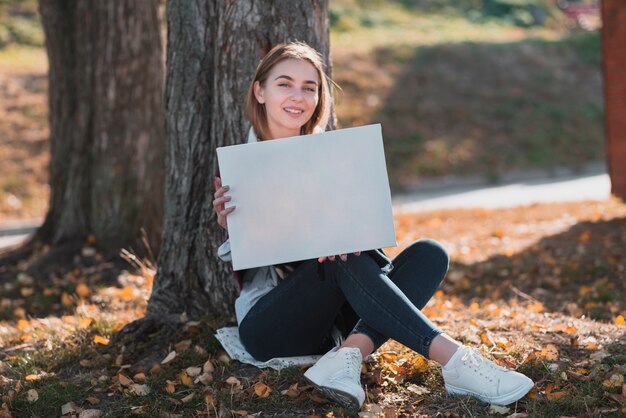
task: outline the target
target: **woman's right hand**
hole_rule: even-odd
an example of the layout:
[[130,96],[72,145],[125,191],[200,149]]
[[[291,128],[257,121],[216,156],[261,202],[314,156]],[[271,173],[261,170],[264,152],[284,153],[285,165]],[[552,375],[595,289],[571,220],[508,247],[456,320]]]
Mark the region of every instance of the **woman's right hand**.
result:
[[229,186],[222,186],[220,177],[215,177],[214,182],[215,191],[214,195],[213,206],[218,218],[218,224],[225,229],[228,230],[227,220],[227,216],[234,211],[236,207],[234,206],[225,209],[225,203],[231,200],[231,196],[225,196],[225,193],[230,189]]

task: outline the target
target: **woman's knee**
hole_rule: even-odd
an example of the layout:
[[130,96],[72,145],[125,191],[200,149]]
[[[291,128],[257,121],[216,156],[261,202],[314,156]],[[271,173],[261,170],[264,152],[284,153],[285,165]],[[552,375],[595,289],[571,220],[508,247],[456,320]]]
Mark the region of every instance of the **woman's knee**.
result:
[[410,257],[415,257],[423,263],[428,263],[443,276],[447,273],[449,266],[449,255],[443,246],[438,242],[432,239],[427,238],[423,238],[416,241],[404,250],[408,252]]

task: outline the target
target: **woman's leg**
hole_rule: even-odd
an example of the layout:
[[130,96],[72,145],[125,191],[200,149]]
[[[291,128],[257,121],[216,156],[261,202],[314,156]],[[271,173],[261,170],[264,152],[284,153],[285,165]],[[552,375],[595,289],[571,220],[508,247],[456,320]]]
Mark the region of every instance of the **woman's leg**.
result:
[[328,337],[340,308],[345,302],[345,298],[340,288],[331,280],[320,280],[318,273],[320,266],[316,260],[307,260],[256,303],[241,322],[239,326],[240,339],[250,354],[261,362],[272,358],[323,353],[329,350],[335,343]]
[[422,313],[388,276],[380,269],[374,260],[368,257],[349,255],[347,261],[325,261],[324,266],[326,271],[325,275],[337,284],[354,310],[368,327],[380,334],[398,341],[423,355],[428,357],[428,349],[433,338],[442,333]]
[[[415,242],[403,250],[392,262],[392,268],[387,277],[397,286],[418,309],[422,309],[432,297],[440,285],[449,268],[449,258],[445,249],[436,241],[429,239],[422,239]],[[377,350],[389,338],[368,325],[365,321],[359,320],[351,331],[344,344],[346,346],[356,346],[362,349],[362,353],[364,357]],[[349,317],[348,308],[341,309],[345,317]],[[365,340],[363,334],[371,339],[371,345]],[[358,318],[355,313],[353,317]]]

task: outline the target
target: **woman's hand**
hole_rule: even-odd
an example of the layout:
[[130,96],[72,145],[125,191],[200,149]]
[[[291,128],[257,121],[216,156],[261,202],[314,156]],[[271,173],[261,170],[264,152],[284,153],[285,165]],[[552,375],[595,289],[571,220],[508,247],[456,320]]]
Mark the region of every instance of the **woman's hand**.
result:
[[227,219],[227,215],[231,213],[235,210],[235,206],[230,207],[226,209],[225,207],[225,203],[231,200],[231,196],[225,196],[225,193],[230,189],[229,186],[222,186],[221,180],[219,177],[215,177],[214,182],[215,191],[214,195],[213,206],[218,218],[218,224],[225,229],[228,230]]
[[[318,262],[321,263],[325,261],[327,259],[331,259],[329,260],[334,261],[336,256],[332,255],[334,256],[327,256],[320,257],[318,258]],[[339,255],[339,257],[343,262],[347,261],[347,254],[343,254]],[[355,252],[354,255],[359,256],[360,256],[361,252],[359,251],[360,252]]]

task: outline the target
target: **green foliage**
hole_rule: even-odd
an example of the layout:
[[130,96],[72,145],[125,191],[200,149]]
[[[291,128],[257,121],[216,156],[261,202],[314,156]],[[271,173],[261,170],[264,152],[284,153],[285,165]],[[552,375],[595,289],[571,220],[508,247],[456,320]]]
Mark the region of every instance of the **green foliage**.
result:
[[0,48],[5,47],[12,44],[34,46],[44,46],[44,38],[43,31],[37,10],[37,0],[0,0]]

